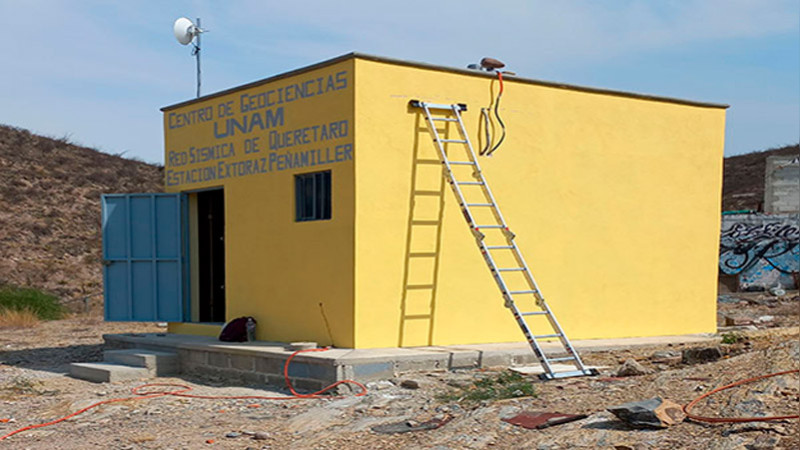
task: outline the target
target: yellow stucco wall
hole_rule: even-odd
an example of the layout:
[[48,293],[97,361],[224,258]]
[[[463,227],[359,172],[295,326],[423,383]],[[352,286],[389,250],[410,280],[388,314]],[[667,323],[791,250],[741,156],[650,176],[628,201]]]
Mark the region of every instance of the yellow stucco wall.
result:
[[[226,319],[249,315],[258,319],[258,339],[287,341],[308,340],[345,347],[354,345],[353,305],[354,235],[353,97],[354,93],[353,59],[263,83],[164,110],[166,184],[168,192],[185,192],[223,186],[225,191],[226,291]],[[332,220],[295,223],[294,174],[330,170],[332,174]],[[206,325],[171,323],[170,332],[202,334],[211,332]],[[245,130],[228,128],[229,117],[241,124],[247,119]],[[226,145],[221,153],[201,149],[215,145]],[[320,302],[330,324],[330,333],[324,323]]]
[[[715,331],[717,256],[725,109],[586,92],[507,80],[500,110],[509,132],[504,144],[493,157],[479,159],[485,175],[546,299],[571,339],[665,335]],[[463,116],[472,139],[479,147],[479,110],[496,95],[497,83],[485,78],[357,58],[355,102],[356,134],[355,347],[440,345],[524,340],[480,255],[448,185],[441,183],[440,166],[423,161],[438,158],[420,113],[406,107],[410,98],[439,103],[467,103],[470,109]],[[412,195],[411,190],[439,191],[444,195]],[[407,290],[404,286],[433,284],[435,288]],[[412,225],[412,220],[434,221],[436,225]]]

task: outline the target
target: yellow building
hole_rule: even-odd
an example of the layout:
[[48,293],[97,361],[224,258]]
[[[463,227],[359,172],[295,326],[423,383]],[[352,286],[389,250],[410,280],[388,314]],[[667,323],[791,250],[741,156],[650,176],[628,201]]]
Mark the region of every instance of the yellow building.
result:
[[[180,196],[153,196],[138,207],[154,211],[141,227],[158,230],[159,201],[180,211],[164,229],[168,236],[140,244],[154,265],[141,267],[139,280],[131,249],[124,255],[130,280],[107,285],[107,319],[146,318],[169,321],[171,333],[218,334],[222,322],[241,316],[254,316],[258,322],[258,339],[282,341],[308,340],[340,347],[364,348],[524,341],[489,271],[446,181],[422,110],[408,106],[411,99],[447,104],[465,103],[464,124],[476,149],[487,142],[481,111],[494,103],[500,85],[496,73],[442,67],[352,53],[318,64],[164,108],[166,191]],[[480,157],[483,172],[552,310],[571,339],[668,335],[714,332],[725,106],[532,80],[506,75],[499,112],[508,132],[503,145],[490,157]],[[116,208],[136,217],[137,199],[107,199],[106,212]],[[162,261],[157,253],[166,240],[179,242]],[[492,110],[490,128],[496,141],[501,130]],[[180,281],[164,288],[149,286],[171,277]],[[118,242],[119,252],[137,245]]]

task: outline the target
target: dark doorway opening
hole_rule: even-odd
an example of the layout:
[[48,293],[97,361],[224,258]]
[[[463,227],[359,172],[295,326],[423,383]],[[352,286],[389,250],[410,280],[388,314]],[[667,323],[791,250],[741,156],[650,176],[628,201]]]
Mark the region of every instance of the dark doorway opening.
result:
[[224,191],[219,189],[200,192],[197,194],[198,246],[198,252],[199,322],[225,322],[225,242]]

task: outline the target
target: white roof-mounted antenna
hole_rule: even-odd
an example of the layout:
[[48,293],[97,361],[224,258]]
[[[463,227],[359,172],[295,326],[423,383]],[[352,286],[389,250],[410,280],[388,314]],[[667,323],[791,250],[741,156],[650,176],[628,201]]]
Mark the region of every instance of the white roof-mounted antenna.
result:
[[200,18],[197,18],[197,22],[196,26],[189,18],[181,17],[174,22],[173,31],[175,37],[180,44],[187,45],[195,41],[193,45],[192,55],[196,57],[197,77],[197,85],[196,96],[200,98],[201,90],[201,83],[200,42],[201,44],[200,35],[208,30],[200,29]]

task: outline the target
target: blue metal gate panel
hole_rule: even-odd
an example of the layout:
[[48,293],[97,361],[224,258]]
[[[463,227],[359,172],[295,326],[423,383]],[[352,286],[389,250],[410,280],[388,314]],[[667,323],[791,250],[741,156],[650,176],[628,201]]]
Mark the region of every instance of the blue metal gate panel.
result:
[[104,275],[105,319],[109,321],[166,321],[177,322],[183,320],[183,287],[182,272],[183,258],[182,245],[181,194],[109,194],[102,196],[102,219]]

